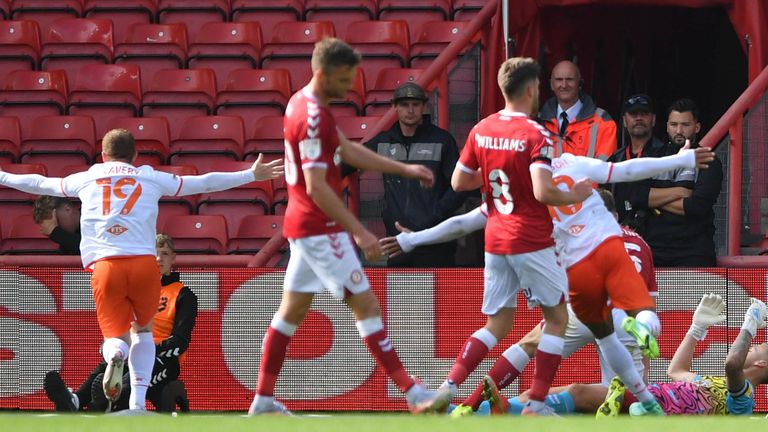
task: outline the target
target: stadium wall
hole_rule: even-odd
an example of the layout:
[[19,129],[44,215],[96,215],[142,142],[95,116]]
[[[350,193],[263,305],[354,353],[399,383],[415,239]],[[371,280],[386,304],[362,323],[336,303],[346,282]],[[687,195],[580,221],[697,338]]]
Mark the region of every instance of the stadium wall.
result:
[[[100,339],[89,284],[89,274],[73,267],[30,267],[8,266],[0,268],[0,409],[44,410],[53,409],[42,389],[44,372],[58,368],[68,385],[75,388],[99,361]],[[181,268],[184,282],[199,296],[199,316],[182,376],[188,388],[192,410],[246,410],[254,393],[263,334],[280,300],[283,271],[274,269],[220,268]],[[441,382],[467,336],[485,323],[480,311],[482,292],[482,269],[410,270],[368,269],[368,275],[379,298],[391,337],[408,370],[433,388]],[[306,321],[294,337],[276,395],[292,410],[405,410],[404,399],[373,361],[359,337],[352,318],[345,306],[325,293],[317,296]],[[715,327],[697,351],[693,367],[702,374],[723,375],[723,361],[730,342],[737,336],[750,296],[766,300],[767,269],[719,268],[688,270],[658,270],[659,293],[658,308],[663,324],[661,344],[662,358],[652,362],[651,381],[664,380],[666,367],[689,325],[693,310],[704,292],[715,292],[727,299],[728,325]],[[591,345],[563,363],[555,384],[599,381],[599,370],[594,349]],[[514,333],[499,343],[479,369],[485,372],[502,351],[540,321],[538,312],[528,310],[521,299]],[[531,385],[532,366],[509,391],[512,395]],[[461,389],[460,396],[466,396],[483,375],[476,371]],[[765,388],[757,390],[758,410],[768,411]],[[764,333],[757,341],[765,342]]]

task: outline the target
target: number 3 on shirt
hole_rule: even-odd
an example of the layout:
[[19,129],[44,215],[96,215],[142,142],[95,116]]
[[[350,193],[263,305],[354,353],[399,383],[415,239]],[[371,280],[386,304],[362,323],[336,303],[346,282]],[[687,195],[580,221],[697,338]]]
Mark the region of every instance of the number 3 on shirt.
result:
[[[131,177],[118,178],[113,185],[112,178],[105,178],[99,179],[95,182],[103,188],[102,212],[105,217],[111,213],[113,196],[119,200],[127,200],[120,211],[120,215],[126,215],[130,213],[141,195],[142,191],[141,184],[137,183],[136,179]],[[126,186],[135,186],[129,196],[122,189]]]
[[[508,215],[511,214],[514,209],[513,199],[510,193],[509,186],[510,185],[509,178],[504,171],[497,169],[493,169],[489,174],[488,178],[494,205],[500,214]],[[499,198],[504,197],[504,202]]]

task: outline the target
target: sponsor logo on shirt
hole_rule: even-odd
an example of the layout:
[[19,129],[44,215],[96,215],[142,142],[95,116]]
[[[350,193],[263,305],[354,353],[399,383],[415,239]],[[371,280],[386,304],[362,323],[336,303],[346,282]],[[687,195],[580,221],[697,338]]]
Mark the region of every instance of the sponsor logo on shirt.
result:
[[586,225],[580,224],[576,224],[578,225],[573,225],[568,228],[568,232],[572,235],[577,236],[584,230],[585,226]]
[[113,235],[118,236],[124,233],[129,229],[119,224],[116,224],[106,229],[106,231]]

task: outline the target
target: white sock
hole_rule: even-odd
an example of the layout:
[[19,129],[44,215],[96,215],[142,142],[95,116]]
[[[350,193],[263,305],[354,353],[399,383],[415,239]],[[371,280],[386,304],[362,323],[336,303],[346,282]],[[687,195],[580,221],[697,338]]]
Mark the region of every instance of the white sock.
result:
[[531,360],[531,359],[522,347],[518,344],[514,344],[501,354],[514,366],[517,371],[521,373],[525,370],[525,368]]
[[265,396],[256,394],[253,400],[250,408],[254,408],[255,406],[267,404],[268,405],[274,404],[274,397],[272,396]]
[[123,359],[127,359],[129,355],[129,347],[126,342],[119,338],[109,338],[104,341],[102,348],[102,354],[104,359],[108,364],[117,352],[122,352],[123,356]]
[[634,367],[632,357],[624,346],[623,347],[615,332],[602,339],[596,339],[596,342],[608,363],[613,370],[622,380],[625,384],[627,389],[631,391],[641,402],[647,402],[655,400],[654,396],[648,391],[645,384],[642,380],[641,376]]
[[131,391],[129,402],[129,409],[146,409],[146,395],[149,384],[151,380],[151,375],[154,364],[155,354],[155,347],[152,333],[149,332],[131,333],[131,345],[128,360]]
[[638,313],[635,317],[637,321],[647,326],[655,337],[659,336],[661,328],[661,324],[658,315],[654,311],[648,310],[643,310]]

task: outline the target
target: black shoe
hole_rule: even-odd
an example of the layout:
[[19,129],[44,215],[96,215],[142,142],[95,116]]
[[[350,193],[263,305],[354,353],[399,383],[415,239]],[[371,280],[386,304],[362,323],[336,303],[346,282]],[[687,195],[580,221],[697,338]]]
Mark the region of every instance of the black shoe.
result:
[[66,385],[57,371],[50,371],[45,375],[44,384],[44,389],[49,400],[54,403],[56,411],[67,412],[74,412],[78,410],[74,400],[75,396],[72,392]]

